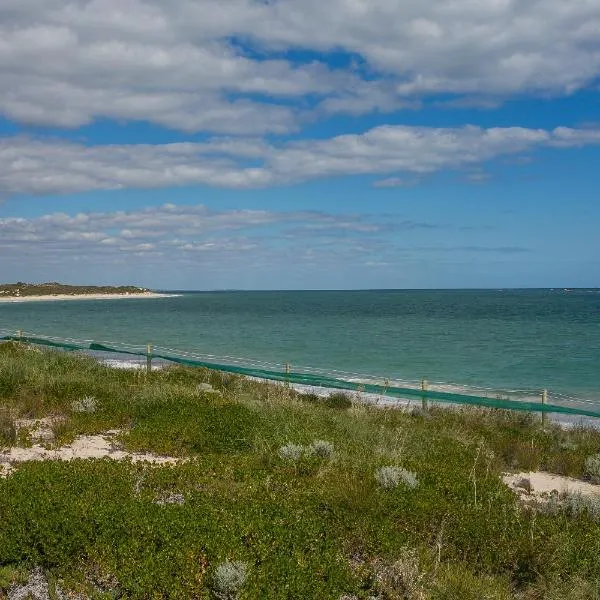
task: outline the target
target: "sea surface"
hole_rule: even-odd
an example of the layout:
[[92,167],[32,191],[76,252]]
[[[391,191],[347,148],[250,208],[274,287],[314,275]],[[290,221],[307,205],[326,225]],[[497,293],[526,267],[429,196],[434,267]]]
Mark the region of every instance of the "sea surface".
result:
[[176,298],[62,301],[0,304],[0,329],[115,343],[146,344],[192,352],[298,366],[318,367],[332,373],[342,371],[353,377],[370,376],[398,381],[419,381],[422,377],[454,390],[453,385],[504,390],[549,390],[554,393],[600,402],[600,290],[390,291],[177,292]]

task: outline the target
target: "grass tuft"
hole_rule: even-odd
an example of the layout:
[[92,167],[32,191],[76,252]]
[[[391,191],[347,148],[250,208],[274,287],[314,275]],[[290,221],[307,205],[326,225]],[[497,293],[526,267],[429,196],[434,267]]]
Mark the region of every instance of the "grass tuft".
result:
[[97,407],[97,400],[92,396],[85,396],[78,400],[73,401],[71,407],[73,412],[84,413],[92,413],[96,411]]

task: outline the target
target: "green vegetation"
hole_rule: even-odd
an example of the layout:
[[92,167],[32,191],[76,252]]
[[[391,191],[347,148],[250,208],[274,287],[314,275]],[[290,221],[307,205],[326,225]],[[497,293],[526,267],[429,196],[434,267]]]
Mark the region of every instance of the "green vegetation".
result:
[[600,518],[588,507],[539,511],[522,506],[499,478],[505,470],[543,470],[584,478],[591,467],[587,458],[600,452],[600,433],[587,429],[561,430],[527,414],[475,409],[412,411],[366,407],[344,400],[319,401],[288,389],[203,369],[176,367],[148,374],[106,368],[90,358],[6,343],[0,345],[0,445],[13,446],[25,437],[14,426],[14,419],[56,416],[51,445],[67,444],[77,436],[121,429],[118,439],[123,448],[185,458],[176,465],[162,466],[105,459],[24,463],[0,482],[0,597],[34,570],[41,568],[52,585],[92,598],[368,599],[489,600],[597,599],[600,586]]
[[77,286],[62,284],[55,282],[36,284],[19,282],[11,284],[0,284],[0,298],[17,296],[22,297],[31,296],[54,295],[109,294],[138,294],[150,291],[149,289],[132,286]]

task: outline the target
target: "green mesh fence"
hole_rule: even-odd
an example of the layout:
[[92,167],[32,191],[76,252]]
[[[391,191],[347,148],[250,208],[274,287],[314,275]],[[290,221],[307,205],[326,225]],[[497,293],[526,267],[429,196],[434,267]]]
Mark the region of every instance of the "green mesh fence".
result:
[[[153,352],[151,358],[164,360],[182,365],[207,368],[224,372],[273,381],[348,391],[355,391],[402,399],[428,400],[433,402],[480,406],[488,408],[547,413],[555,413],[575,416],[600,417],[600,406],[593,405],[587,408],[521,400],[496,398],[435,390],[431,389],[423,390],[407,387],[388,386],[372,383],[358,383],[326,375],[294,372],[289,372],[230,364]],[[0,341],[11,341],[67,350],[87,350],[144,357],[149,357],[146,351],[119,348],[102,343],[73,340],[60,341],[43,337],[5,335]]]

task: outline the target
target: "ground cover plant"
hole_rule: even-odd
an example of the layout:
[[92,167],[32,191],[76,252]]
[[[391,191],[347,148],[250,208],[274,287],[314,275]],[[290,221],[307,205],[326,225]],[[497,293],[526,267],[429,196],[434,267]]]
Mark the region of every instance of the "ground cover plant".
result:
[[23,419],[50,419],[53,431],[42,441],[49,449],[70,443],[78,436],[118,430],[114,437],[123,449],[177,457],[181,461],[168,467],[106,459],[22,463],[0,481],[0,598],[15,592],[32,573],[46,579],[49,590],[62,590],[88,598],[391,599],[594,599],[600,587],[600,519],[598,512],[573,501],[546,511],[524,506],[499,478],[504,471],[541,470],[591,480],[600,449],[600,433],[579,427],[567,432],[527,414],[472,409],[415,411],[363,406],[347,396],[321,401],[289,389],[203,369],[174,367],[148,374],[107,368],[89,357],[0,343],[0,444],[4,449],[33,443]]

